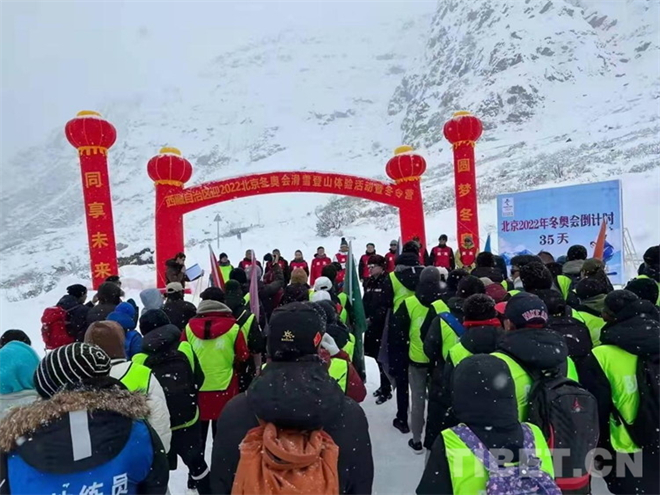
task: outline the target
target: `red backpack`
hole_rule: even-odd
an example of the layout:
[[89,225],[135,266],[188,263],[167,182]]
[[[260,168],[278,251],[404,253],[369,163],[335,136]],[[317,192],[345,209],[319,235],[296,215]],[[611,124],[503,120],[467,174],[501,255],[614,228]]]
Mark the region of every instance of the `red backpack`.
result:
[[41,330],[43,340],[47,350],[52,350],[71,343],[75,342],[75,339],[69,334],[67,324],[67,311],[60,307],[54,306],[45,309],[41,318],[42,327]]

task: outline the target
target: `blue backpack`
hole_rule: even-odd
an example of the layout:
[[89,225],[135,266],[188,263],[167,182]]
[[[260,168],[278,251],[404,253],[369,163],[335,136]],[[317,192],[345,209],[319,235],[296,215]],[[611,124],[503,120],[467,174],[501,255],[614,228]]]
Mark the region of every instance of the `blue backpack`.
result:
[[464,424],[451,429],[468,447],[484,466],[489,475],[486,488],[486,495],[562,495],[561,491],[551,476],[540,468],[540,460],[534,455],[535,451],[534,437],[530,426],[523,423],[523,449],[520,456],[520,462],[516,465],[500,467],[496,459],[476,435]]

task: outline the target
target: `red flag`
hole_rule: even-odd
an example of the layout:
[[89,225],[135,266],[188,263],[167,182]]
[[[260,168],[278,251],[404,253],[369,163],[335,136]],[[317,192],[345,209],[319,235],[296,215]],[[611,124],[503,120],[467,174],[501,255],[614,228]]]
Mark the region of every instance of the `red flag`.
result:
[[214,253],[210,244],[209,245],[209,249],[211,268],[211,274],[213,286],[218,287],[224,290],[224,281],[219,271],[217,258]]
[[600,229],[595,245],[594,250],[593,257],[602,261],[604,257],[604,251],[607,229],[607,224],[606,220],[603,220]]
[[251,250],[252,256],[251,254],[252,261],[250,273],[250,287],[249,291],[250,295],[250,309],[252,313],[255,317],[257,321],[259,321],[260,313],[259,308],[260,308],[258,292],[258,286],[259,276],[258,272],[259,268],[256,262],[256,256],[254,250]]

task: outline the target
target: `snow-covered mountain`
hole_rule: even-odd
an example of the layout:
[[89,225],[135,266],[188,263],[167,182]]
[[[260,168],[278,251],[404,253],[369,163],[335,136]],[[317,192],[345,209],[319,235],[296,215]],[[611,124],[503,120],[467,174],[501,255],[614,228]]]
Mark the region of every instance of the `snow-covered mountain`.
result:
[[[441,231],[453,233],[451,153],[442,136],[442,126],[455,110],[468,109],[483,119],[486,129],[477,150],[483,230],[494,229],[493,199],[498,193],[567,182],[587,182],[630,174],[643,174],[649,197],[626,196],[626,206],[631,212],[647,202],[645,217],[634,225],[632,236],[640,245],[657,241],[660,162],[658,99],[660,93],[658,3],[652,0],[603,1],[587,0],[442,0],[436,4],[401,4],[401,11],[388,20],[336,29],[330,26],[288,30],[218,56],[202,67],[193,85],[175,88],[155,88],[148,93],[106,103],[99,111],[118,128],[118,139],[109,156],[117,240],[122,257],[153,247],[153,186],[146,174],[146,163],[163,145],[178,146],[195,167],[191,184],[251,172],[288,169],[331,170],[381,178],[393,148],[404,143],[418,146],[429,162],[424,184],[429,242]],[[88,259],[77,155],[63,137],[64,122],[46,139],[2,165],[5,178],[0,185],[0,251],[4,269],[0,274],[0,284],[8,298],[34,296],[54,286],[64,274],[88,279]],[[214,216],[221,214],[223,231],[250,226],[241,240],[227,236],[221,246],[236,260],[242,247],[278,247],[285,253],[326,242],[331,252],[337,240],[320,240],[316,234],[317,216],[341,207],[353,211],[341,233],[362,241],[375,239],[381,246],[398,235],[398,218],[388,210],[353,199],[334,201],[325,196],[301,195],[249,198],[195,212],[186,217],[186,237],[192,257],[204,262],[201,242],[215,238]]]

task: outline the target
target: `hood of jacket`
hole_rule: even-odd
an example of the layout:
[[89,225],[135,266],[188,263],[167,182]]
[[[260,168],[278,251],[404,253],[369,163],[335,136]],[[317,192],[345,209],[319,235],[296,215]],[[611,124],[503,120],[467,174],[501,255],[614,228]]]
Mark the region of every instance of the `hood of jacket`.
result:
[[226,310],[198,315],[189,320],[188,325],[195,336],[200,339],[207,340],[215,339],[225,334],[236,324],[236,320],[229,308],[225,306]]
[[585,260],[574,260],[568,261],[562,266],[562,274],[570,276],[578,276],[582,270]]
[[416,266],[397,265],[394,272],[396,277],[402,285],[408,289],[408,290],[415,291],[418,283],[420,275],[424,267],[418,265]]
[[430,281],[428,282],[419,282],[415,290],[415,294],[418,300],[426,307],[430,307],[432,303],[442,298],[443,292],[437,282]]
[[57,306],[63,309],[68,312],[74,308],[81,305],[79,301],[73,296],[66,294],[58,301]]
[[489,354],[493,352],[497,349],[498,344],[504,335],[504,331],[503,327],[488,325],[467,326],[460,340],[461,344],[469,351],[473,354]]
[[338,385],[329,375],[325,366],[317,356],[313,356],[308,360],[293,362],[270,362],[259,378],[255,379],[245,395],[257,417],[266,422],[273,422],[277,427],[307,430],[318,429],[333,422],[343,413],[345,397]]
[[151,289],[146,289],[140,292],[139,296],[144,307],[143,312],[152,309],[162,309],[164,302],[163,297],[159,289],[153,288],[149,288]]
[[635,355],[651,355],[658,354],[660,350],[660,317],[656,306],[646,300],[639,300],[630,304],[616,315],[618,321],[605,324],[601,331],[601,343],[615,345]]
[[563,336],[546,328],[536,329],[530,328],[506,331],[497,349],[513,357],[525,367],[541,370],[548,369],[560,366],[564,363],[568,355],[568,350]]
[[608,294],[599,294],[589,298],[582,301],[580,305],[576,309],[579,311],[584,311],[591,314],[595,316],[602,317],[602,313],[605,306],[605,299]]
[[181,336],[181,332],[178,327],[172,324],[169,324],[153,330],[143,337],[142,342],[142,351],[148,354],[154,354],[167,351],[178,346]]
[[[21,437],[38,438],[42,432],[47,435],[49,441],[62,441],[71,444],[71,438],[68,422],[68,413],[85,409],[89,413],[98,413],[104,411],[119,415],[132,420],[146,418],[150,413],[146,395],[137,392],[133,393],[126,390],[99,390],[63,391],[54,395],[51,399],[37,401],[29,405],[13,409],[0,424],[0,451],[8,452],[16,447],[16,441]],[[61,459],[49,456],[52,452],[38,441],[25,441],[18,449],[20,455],[33,466],[38,466],[49,472],[62,472]],[[67,435],[60,435],[62,429]],[[100,416],[96,414],[91,418]]]
[[479,354],[463,360],[456,368],[452,376],[452,389],[461,392],[452,394],[452,403],[454,411],[458,420],[470,426],[492,426],[502,428],[513,426],[518,423],[518,415],[514,383],[507,365],[504,361],[488,354]]

